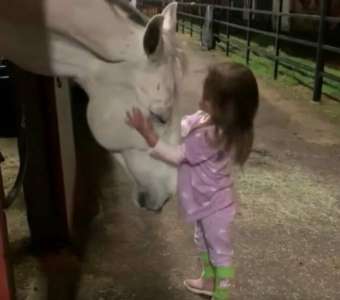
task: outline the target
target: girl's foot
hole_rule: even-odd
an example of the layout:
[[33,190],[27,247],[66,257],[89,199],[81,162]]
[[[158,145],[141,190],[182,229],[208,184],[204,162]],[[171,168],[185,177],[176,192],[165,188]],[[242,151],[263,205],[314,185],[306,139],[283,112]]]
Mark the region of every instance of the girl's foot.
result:
[[192,292],[196,294],[211,296],[213,295],[215,279],[215,271],[213,266],[210,262],[208,252],[204,252],[200,254],[200,256],[202,264],[202,273],[200,278],[198,279],[188,279],[184,281],[184,284],[187,289]]
[[213,295],[214,285],[214,278],[212,278],[206,279],[202,277],[198,279],[188,279],[184,281],[184,284],[187,289],[193,293],[202,295],[211,296]]
[[216,270],[216,274],[214,291],[213,295],[212,300],[228,300],[230,299],[229,295],[231,284],[231,280],[234,276],[234,272],[233,268],[229,267],[217,267]]
[[212,296],[212,300],[230,300],[229,295],[231,284],[229,280],[227,279],[223,279],[225,280],[220,281],[218,286],[215,286],[215,288],[214,292]]

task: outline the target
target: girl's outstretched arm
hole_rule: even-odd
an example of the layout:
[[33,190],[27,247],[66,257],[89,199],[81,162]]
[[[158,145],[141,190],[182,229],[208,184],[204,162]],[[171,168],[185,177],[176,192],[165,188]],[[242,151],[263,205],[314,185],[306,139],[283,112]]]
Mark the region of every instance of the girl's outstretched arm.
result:
[[180,164],[184,159],[184,145],[170,145],[160,140],[152,125],[151,120],[145,117],[141,111],[137,108],[133,108],[131,112],[126,112],[126,123],[131,127],[137,130],[145,140],[151,149],[149,150],[150,155],[154,157],[162,160],[169,163],[176,165]]

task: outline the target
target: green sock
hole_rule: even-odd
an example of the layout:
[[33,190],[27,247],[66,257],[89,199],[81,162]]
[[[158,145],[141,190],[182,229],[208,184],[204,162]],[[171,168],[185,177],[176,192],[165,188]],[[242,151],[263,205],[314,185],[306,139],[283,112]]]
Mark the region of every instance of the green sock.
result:
[[229,279],[230,279],[234,277],[234,269],[231,267],[216,267],[215,290],[214,288],[213,299],[214,300],[228,300],[229,298],[229,290],[230,284]]
[[211,263],[209,259],[209,256],[207,252],[204,252],[200,254],[200,256],[202,263],[203,266],[202,277],[206,279],[215,278],[215,269]]

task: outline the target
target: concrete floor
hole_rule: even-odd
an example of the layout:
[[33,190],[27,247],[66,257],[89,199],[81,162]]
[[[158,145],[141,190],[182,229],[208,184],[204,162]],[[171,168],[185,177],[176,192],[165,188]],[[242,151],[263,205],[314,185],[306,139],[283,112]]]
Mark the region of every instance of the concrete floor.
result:
[[[238,173],[237,178],[241,197],[240,208],[234,226],[235,264],[237,271],[237,283],[232,292],[234,300],[340,300],[340,190],[339,186],[340,148],[339,124],[333,123],[306,99],[306,91],[298,87],[289,87],[259,79],[262,101],[256,127],[257,136],[254,151],[243,173]],[[50,278],[49,294],[46,298],[45,278],[39,276],[39,268],[34,259],[26,254],[24,249],[27,233],[16,234],[24,225],[23,208],[19,205],[8,212],[18,289],[18,299],[40,300],[44,299],[111,300],[137,299],[142,300],[201,299],[186,292],[182,284],[184,278],[199,275],[199,265],[192,239],[192,228],[184,224],[178,215],[175,198],[168,203],[161,214],[155,214],[139,209],[133,203],[131,185],[120,166],[114,164],[113,168],[105,171],[100,184],[100,212],[89,227],[84,228],[87,238],[87,243],[80,260],[62,252],[52,258],[55,267]],[[191,68],[186,82],[181,114],[194,111],[200,95],[199,87],[207,64],[227,60],[220,52],[200,52],[197,44],[183,36],[188,50]],[[89,158],[98,150],[92,145],[84,156]],[[323,106],[337,109],[325,99]],[[100,163],[92,159],[91,170]]]

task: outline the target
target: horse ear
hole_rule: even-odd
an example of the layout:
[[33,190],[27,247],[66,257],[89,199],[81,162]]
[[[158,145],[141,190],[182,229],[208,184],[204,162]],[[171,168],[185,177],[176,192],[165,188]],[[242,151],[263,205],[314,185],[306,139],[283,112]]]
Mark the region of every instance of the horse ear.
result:
[[177,2],[172,2],[164,8],[161,15],[157,15],[151,18],[148,24],[147,24],[143,42],[145,52],[148,57],[155,60],[160,58],[163,54],[164,50],[164,38],[167,45],[171,47],[173,46],[173,39],[176,33],[177,11]]
[[152,17],[148,24],[147,23],[146,30],[144,36],[143,42],[144,50],[146,54],[149,58],[154,57],[161,55],[161,53],[163,49],[163,41],[162,37],[163,31],[163,27],[164,17],[161,15],[157,15],[153,17]]
[[169,4],[163,9],[162,14],[164,16],[163,29],[166,32],[170,32],[174,33],[176,32],[177,12],[177,2],[173,2]]

